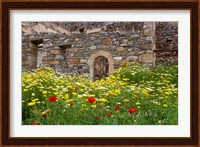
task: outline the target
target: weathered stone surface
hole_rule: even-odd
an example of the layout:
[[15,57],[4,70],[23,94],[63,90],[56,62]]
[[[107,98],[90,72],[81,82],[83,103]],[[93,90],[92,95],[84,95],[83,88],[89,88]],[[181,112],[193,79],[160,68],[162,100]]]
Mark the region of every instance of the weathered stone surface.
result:
[[30,66],[36,66],[37,62],[37,60],[36,56],[28,56],[28,59]]
[[123,42],[128,42],[128,39],[123,39]]
[[64,42],[64,43],[68,43],[69,41],[69,39],[65,39]]
[[120,62],[123,58],[120,56],[118,57],[114,57],[114,59],[116,62]]
[[153,50],[146,50],[146,53],[149,54],[153,54]]
[[141,36],[138,34],[133,34],[133,35],[129,37],[133,38],[137,38]]
[[150,36],[151,34],[151,30],[144,30],[143,34],[146,36]]
[[47,52],[42,52],[42,56],[47,56]]
[[145,53],[145,51],[143,50],[140,51],[136,54],[140,55]]
[[49,44],[45,44],[44,46],[43,44],[40,46],[38,47],[48,48],[49,46]]
[[96,29],[87,30],[88,35],[90,33],[100,32],[101,30],[101,28],[94,28]]
[[147,62],[151,62],[155,60],[154,59],[153,54],[143,54],[139,56],[139,62],[143,62],[143,63]]
[[69,58],[68,61],[70,64],[79,64],[80,62],[80,58],[79,57],[75,57],[73,58]]
[[[170,22],[157,22],[156,25],[155,29],[155,33],[157,37],[156,38],[156,49],[161,50],[163,50],[163,52],[157,52],[156,59],[156,64],[177,64],[178,62],[178,22],[168,23]],[[165,52],[165,50],[173,50],[176,52],[170,51],[172,52]]]
[[71,53],[67,53],[67,57],[74,57],[75,55],[75,53],[73,52],[69,52]]
[[49,28],[47,30],[48,33],[55,33],[57,32]]
[[49,64],[52,65],[60,64],[61,62],[57,60],[53,60],[55,61],[50,61]]
[[67,65],[66,61],[62,61],[61,63],[62,67],[66,67]]
[[105,45],[111,45],[112,44],[112,40],[109,38],[105,38],[107,39],[103,39],[102,44]]
[[64,55],[56,55],[55,58],[57,60],[64,60],[65,59]]
[[38,33],[43,32],[47,32],[47,30],[44,25],[40,24],[36,25],[31,28]]
[[97,46],[91,46],[90,49],[92,50],[96,50]]
[[129,51],[125,50],[119,53],[123,56],[125,56],[129,53],[127,52]]
[[70,51],[73,52],[78,52],[79,50],[79,48],[71,48]]
[[138,56],[130,56],[125,59],[130,62],[130,61],[134,61],[138,59]]
[[67,35],[70,35],[70,32],[67,30],[60,27],[57,27],[57,30],[61,33],[63,33]]
[[131,52],[134,50],[131,48],[129,48],[128,51]]
[[120,46],[125,47],[129,46],[128,45],[127,43],[123,43],[121,44],[120,45]]
[[141,43],[140,48],[145,50],[150,49],[152,49],[152,44],[142,44]]
[[90,36],[90,40],[95,40],[96,38],[92,36],[91,38]]
[[117,52],[121,52],[125,50],[124,49],[123,47],[117,47],[116,51],[117,49]]
[[46,42],[51,40],[49,39],[44,38],[43,41]]
[[[111,64],[111,69],[118,68],[121,61],[125,60],[129,62],[131,61],[138,62],[140,55],[140,61],[148,65],[154,65],[154,58],[150,58],[148,54],[154,54],[153,49],[164,49],[173,50],[178,49],[178,27],[174,27],[167,22],[129,22],[36,22],[22,22],[22,53],[23,57],[30,56],[36,59],[22,60],[24,66],[26,61],[28,62],[25,67],[32,66],[29,68],[34,68],[35,62],[37,63],[38,52],[42,52],[42,64],[47,64],[55,68],[65,68],[66,73],[67,72],[77,71],[79,73],[92,72],[92,69],[88,67],[93,65],[90,61],[91,56],[105,56]],[[171,53],[157,53],[156,57],[160,60],[156,60],[161,63],[174,61],[179,53],[173,52]],[[69,44],[71,45],[67,48],[60,45]],[[39,39],[39,42],[30,41],[35,39]]]
[[128,52],[127,56],[131,56],[136,55],[136,52]]
[[147,41],[152,42],[153,40],[152,36],[148,36],[144,39]]
[[87,60],[89,59],[80,59],[80,63],[87,63]]
[[26,35],[28,35],[32,33],[31,30],[31,28],[30,28],[28,23],[22,23],[22,32]]
[[50,52],[50,54],[61,54],[63,52],[59,49],[52,49]]

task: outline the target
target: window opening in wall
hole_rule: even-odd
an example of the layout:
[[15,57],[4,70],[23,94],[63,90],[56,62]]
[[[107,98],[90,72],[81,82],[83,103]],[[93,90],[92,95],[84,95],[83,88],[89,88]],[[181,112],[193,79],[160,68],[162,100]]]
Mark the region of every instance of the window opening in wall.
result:
[[38,44],[38,48],[37,59],[37,68],[41,67],[42,65],[42,55],[43,47],[43,43],[39,43],[41,44]]
[[80,31],[78,32],[83,33],[84,32],[84,28],[82,28],[78,30]]
[[107,77],[109,72],[109,64],[107,58],[103,56],[100,56],[96,58],[94,62],[94,79],[96,80],[100,79],[104,77]]
[[32,68],[37,68],[42,66],[42,60],[43,44],[43,39],[34,39],[36,40],[32,40],[31,43],[31,54],[29,56],[29,62]]
[[71,44],[67,43],[69,44],[63,44],[57,45],[62,49],[64,49],[71,48]]

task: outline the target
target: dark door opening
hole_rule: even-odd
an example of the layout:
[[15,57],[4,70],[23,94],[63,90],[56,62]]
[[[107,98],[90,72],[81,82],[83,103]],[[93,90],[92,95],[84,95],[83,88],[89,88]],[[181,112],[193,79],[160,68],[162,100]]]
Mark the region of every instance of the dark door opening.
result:
[[109,64],[107,58],[102,56],[100,56],[96,58],[94,62],[94,80],[96,80],[100,79],[104,77],[107,77],[109,72]]

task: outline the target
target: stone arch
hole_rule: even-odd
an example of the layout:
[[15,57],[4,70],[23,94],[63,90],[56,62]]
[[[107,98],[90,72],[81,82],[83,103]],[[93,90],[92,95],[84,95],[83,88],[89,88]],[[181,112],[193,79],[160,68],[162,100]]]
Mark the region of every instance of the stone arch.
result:
[[108,71],[110,75],[114,70],[114,60],[111,54],[110,53],[110,52],[102,50],[99,51],[91,55],[87,62],[88,65],[90,70],[89,77],[90,75],[90,80],[94,81],[94,62],[97,57],[102,56],[106,58],[107,58],[109,65],[109,69]]

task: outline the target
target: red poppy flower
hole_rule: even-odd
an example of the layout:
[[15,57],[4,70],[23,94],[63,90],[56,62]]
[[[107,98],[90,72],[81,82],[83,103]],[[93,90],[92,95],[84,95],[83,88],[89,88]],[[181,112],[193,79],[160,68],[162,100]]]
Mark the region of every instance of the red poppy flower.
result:
[[104,106],[100,105],[99,108],[102,108]]
[[48,102],[53,102],[57,100],[58,98],[55,96],[50,96],[48,100]]
[[97,119],[101,118],[99,116],[95,116],[96,120]]
[[40,124],[36,121],[32,122],[32,125],[36,125]]
[[70,92],[71,95],[73,91],[72,89],[68,92]]
[[111,114],[108,112],[107,112],[104,114],[108,117],[111,117]]
[[45,117],[46,117],[46,113],[44,112],[42,112],[42,116]]
[[94,97],[90,97],[87,99],[89,103],[94,103],[96,101]]
[[116,107],[115,105],[115,111],[118,111],[120,108],[121,107],[117,105]]
[[74,106],[74,104],[72,103],[68,104],[71,106]]
[[129,110],[130,115],[131,114],[137,111],[136,108],[131,107]]

